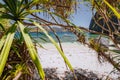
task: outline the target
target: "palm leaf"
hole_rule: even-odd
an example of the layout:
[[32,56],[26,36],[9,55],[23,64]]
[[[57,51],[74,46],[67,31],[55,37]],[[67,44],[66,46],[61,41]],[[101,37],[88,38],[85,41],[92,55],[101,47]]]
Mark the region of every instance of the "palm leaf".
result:
[[27,4],[20,10],[19,15],[23,12],[24,12],[25,9],[29,7],[32,3],[34,1],[32,1]]
[[44,10],[28,10],[28,13],[35,13],[40,12],[44,12]]
[[120,19],[120,15],[116,10],[116,9],[109,4],[106,0],[104,0],[104,3],[113,11],[116,16]]
[[3,25],[0,23],[0,28],[3,29],[1,30],[5,32],[6,31]]
[[55,41],[48,33],[45,29],[41,27],[38,23],[34,22],[33,24],[41,29],[50,40],[55,46],[63,58],[66,64],[67,64],[71,71],[73,71],[73,67],[72,66],[67,58],[64,53]]
[[0,43],[0,51],[1,49],[2,48],[4,43],[6,39],[6,35],[5,35],[1,38]]
[[7,19],[11,19],[14,20],[14,16],[10,14],[2,14],[0,17],[1,18]]
[[[11,30],[9,32],[5,41],[5,43],[1,52],[0,57],[0,76],[1,76],[5,66],[6,62],[8,58],[9,53],[12,43],[14,37],[16,26],[14,24],[11,28]],[[2,45],[2,42],[1,43]]]
[[27,47],[29,51],[29,53],[31,57],[37,68],[40,76],[41,76],[42,80],[44,80],[45,76],[42,66],[39,60],[39,58],[36,51],[31,39],[30,38],[29,34],[24,32],[25,27],[24,26],[21,22],[18,21],[19,26],[25,41]]
[[16,5],[17,7],[16,2],[17,1],[9,0],[3,0],[4,2],[7,6],[10,12],[15,15],[16,11]]

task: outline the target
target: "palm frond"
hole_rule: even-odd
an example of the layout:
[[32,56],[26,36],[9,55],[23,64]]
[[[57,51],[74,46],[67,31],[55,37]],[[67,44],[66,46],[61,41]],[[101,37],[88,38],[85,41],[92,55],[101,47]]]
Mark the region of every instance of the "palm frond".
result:
[[113,6],[112,6],[105,0],[104,1],[104,3],[113,11],[116,16],[120,19],[120,15]]
[[29,35],[27,34],[29,33],[25,33],[24,30],[25,29],[24,25],[20,22],[18,21],[19,26],[22,33],[24,39],[27,47],[29,51],[30,56],[36,66],[40,76],[41,76],[42,80],[46,79],[45,78],[45,75],[41,64],[39,60],[39,58],[37,54],[37,51],[36,51],[34,46],[31,40]]
[[63,58],[66,64],[67,64],[71,71],[73,71],[73,67],[72,66],[67,58],[64,53],[59,46],[55,41],[48,33],[45,29],[41,27],[38,23],[34,22],[33,24],[41,29],[50,40],[55,46]]
[[2,28],[2,31],[6,32],[4,31],[6,31],[3,25],[0,23],[0,28]]
[[[14,36],[16,28],[16,27],[15,23],[11,28],[9,32],[5,41],[5,43],[1,52],[0,57],[0,76],[1,76],[5,66],[6,62],[8,58],[9,53],[12,43]],[[1,44],[2,44],[2,43],[1,42]]]

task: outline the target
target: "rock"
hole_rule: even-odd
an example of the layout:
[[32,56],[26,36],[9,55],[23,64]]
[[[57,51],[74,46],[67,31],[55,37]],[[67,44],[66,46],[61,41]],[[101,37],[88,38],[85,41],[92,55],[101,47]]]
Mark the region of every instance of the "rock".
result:
[[[95,13],[94,18],[92,18],[89,26],[89,30],[97,31],[97,32],[102,32],[106,34],[109,34],[109,32],[102,29],[99,25],[103,26],[105,29],[108,29],[108,27],[104,19],[100,17],[103,17],[97,12]],[[109,19],[114,23],[117,23],[113,25],[110,21],[108,21],[108,24],[110,26],[110,28],[112,30],[113,33],[115,31],[114,26],[115,28],[118,29],[118,25],[115,25],[118,24],[118,20],[116,16],[111,16]],[[96,24],[95,20],[97,21],[98,24]],[[94,19],[96,19],[94,20]],[[98,25],[98,24],[100,24]],[[101,18],[101,19],[100,19]]]
[[[70,71],[66,71],[64,72],[64,76],[60,77],[62,76],[59,76],[59,75],[56,68],[46,68],[44,69],[46,76],[45,80],[106,80],[107,77],[109,78],[107,79],[110,80],[120,80],[120,77],[117,78],[119,79],[114,79],[109,77],[107,75],[106,77],[104,76],[105,77],[99,76],[98,75],[100,74],[97,74],[91,71],[85,70],[78,68],[80,69],[76,69],[75,68],[74,73]],[[34,80],[42,80],[40,79],[38,74],[37,73],[34,77]]]
[[46,75],[46,79],[49,80],[60,80],[58,76],[57,75],[56,68],[52,68],[48,69],[50,68],[45,68],[44,70]]
[[[64,76],[63,80],[76,80],[75,78],[76,75],[77,80],[100,80],[102,80],[98,78],[97,75],[92,72],[88,72],[85,70],[80,69],[76,69],[75,71],[74,69],[74,73],[72,72],[70,72],[66,71],[65,74],[65,78]],[[75,74],[75,76],[73,75]]]

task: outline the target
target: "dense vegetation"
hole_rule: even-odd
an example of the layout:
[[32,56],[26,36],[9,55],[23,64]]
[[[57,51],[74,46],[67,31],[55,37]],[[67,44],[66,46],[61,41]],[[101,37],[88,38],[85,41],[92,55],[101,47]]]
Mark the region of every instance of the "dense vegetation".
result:
[[[2,0],[2,2],[0,2],[0,9],[1,7],[0,13],[0,17],[2,21],[0,25],[1,29],[0,38],[0,79],[12,79],[16,80],[19,79],[24,80],[28,80],[32,79],[32,75],[34,71],[35,68],[37,68],[39,74],[42,80],[46,79],[45,78],[45,75],[41,64],[35,47],[34,44],[31,39],[30,35],[28,34],[29,30],[29,26],[35,26],[45,33],[45,34],[55,46],[63,58],[66,64],[73,73],[74,71],[72,67],[72,66],[67,58],[64,53],[61,46],[60,41],[59,42],[59,46],[43,27],[48,27],[54,32],[50,26],[59,26],[74,33],[78,38],[78,41],[89,46],[91,48],[97,52],[99,60],[100,59],[105,59],[109,62],[119,71],[120,71],[119,59],[117,58],[120,58],[117,54],[115,58],[114,58],[107,54],[110,53],[114,51],[115,52],[117,51],[111,50],[107,47],[102,45],[105,45],[101,43],[100,42],[102,37],[106,36],[107,37],[113,42],[115,46],[118,50],[117,52],[119,52],[120,48],[119,44],[119,30],[114,27],[116,25],[120,25],[119,23],[118,24],[111,21],[110,17],[115,16],[118,20],[118,22],[119,22],[120,16],[119,11],[120,7],[119,0],[84,0],[86,1],[90,3],[91,3],[93,14],[94,15],[95,10],[100,16],[99,20],[102,19],[106,22],[107,29],[103,26],[99,24],[97,20],[95,20],[96,24],[97,24],[104,30],[108,32],[108,34],[104,34],[103,32],[98,32],[93,30],[89,30],[85,28],[76,26],[71,22],[70,22],[69,18],[72,13],[80,9],[76,7],[79,5],[79,0],[51,0]],[[89,32],[90,32],[95,33],[100,35],[98,40],[97,38],[97,40],[93,38],[88,41],[84,40],[86,36],[82,33]],[[19,37],[18,37],[14,34],[17,32],[19,33]],[[112,25],[114,29],[115,30],[111,30],[110,24],[111,25]],[[2,23],[5,22],[6,20],[7,25],[3,25]],[[52,17],[53,21],[48,20]],[[117,37],[118,39],[116,39],[116,35]],[[45,16],[45,18],[42,17]]]

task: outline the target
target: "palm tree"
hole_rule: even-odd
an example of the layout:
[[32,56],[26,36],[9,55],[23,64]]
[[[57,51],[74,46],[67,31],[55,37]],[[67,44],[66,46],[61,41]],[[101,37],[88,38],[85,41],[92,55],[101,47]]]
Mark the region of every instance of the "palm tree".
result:
[[[6,29],[6,25],[1,26],[3,31],[4,31],[2,35],[0,35],[0,75],[1,79],[22,79],[22,80],[27,78],[28,79],[32,79],[32,76],[29,74],[33,74],[34,68],[37,68],[39,74],[42,80],[46,79],[45,78],[45,75],[34,45],[29,34],[28,29],[27,31],[27,26],[37,26],[40,30],[44,32],[45,34],[55,46],[58,50],[60,54],[63,58],[65,62],[70,69],[70,70],[74,72],[71,64],[70,63],[62,50],[62,49],[48,33],[44,28],[44,26],[49,26],[53,25],[60,26],[72,32],[77,35],[78,39],[78,41],[84,44],[86,44],[93,49],[100,55],[105,58],[111,63],[115,66],[115,68],[119,70],[120,69],[118,63],[117,63],[113,60],[106,54],[104,53],[109,50],[105,48],[105,50],[103,46],[102,48],[100,42],[99,44],[94,42],[94,40],[90,40],[89,44],[85,39],[85,35],[82,33],[87,32],[89,32],[89,30],[86,29],[82,27],[78,27],[71,22],[67,19],[70,15],[73,10],[77,8],[77,0],[71,1],[73,0],[54,0],[54,3],[53,0],[3,0],[3,1],[0,5],[4,10],[0,11],[2,15],[1,14],[1,18],[9,20],[9,22],[10,26]],[[118,2],[112,3],[110,6],[107,2],[103,3],[108,5],[102,6],[103,2],[100,0],[94,1],[96,0],[92,0],[93,8],[96,8],[96,10],[100,10],[103,17],[103,18],[107,19],[114,13],[119,19],[119,15],[113,7],[114,5],[119,11],[119,4],[115,4]],[[40,18],[41,14],[46,15],[47,15],[47,18]],[[92,31],[90,31],[90,32],[96,33],[98,34],[108,36],[104,34]],[[46,20],[50,17],[54,20],[52,21]],[[107,9],[109,9],[108,12],[106,12],[104,15],[104,11],[107,11]],[[16,31],[19,34],[17,35],[16,36]],[[113,42],[115,42],[115,41],[112,37]],[[113,35],[117,33],[112,33],[112,35]],[[119,32],[116,34],[119,35]],[[118,47],[119,49],[119,46],[115,46]],[[12,57],[13,59],[13,60],[11,59]],[[107,8],[105,7],[108,6]],[[111,6],[112,4],[112,8]]]
[[[60,53],[64,60],[66,64],[67,64],[71,71],[73,71],[73,69],[70,63],[62,50],[59,46],[43,27],[39,23],[44,24],[48,23],[52,24],[52,22],[49,22],[35,15],[43,12],[48,14],[53,18],[54,18],[53,15],[55,15],[57,17],[61,18],[61,20],[65,20],[69,15],[69,14],[64,12],[65,8],[67,12],[68,11],[71,11],[74,4],[76,4],[77,3],[73,2],[70,0],[63,1],[61,2],[57,0],[54,2],[51,0],[3,0],[3,1],[0,5],[4,10],[0,11],[2,15],[1,14],[1,18],[9,20],[10,24],[10,28],[9,26],[7,30],[4,27],[5,25],[2,26],[5,31],[4,32],[2,36],[1,34],[0,45],[0,77],[1,77],[0,79],[22,79],[22,80],[27,78],[28,79],[32,79],[31,76],[34,70],[34,67],[36,67],[41,78],[43,80],[45,79],[45,75],[39,58],[37,54],[37,52],[33,43],[30,36],[29,36],[27,28],[25,25],[32,25],[36,26],[44,32],[45,34],[51,41],[56,47]],[[29,18],[29,15],[33,16],[38,18],[38,20]],[[51,8],[53,8],[54,11],[55,12],[51,12]],[[18,34],[20,35],[16,35],[16,31]],[[59,25],[57,22],[56,25]],[[57,3],[58,1],[59,3],[59,4]],[[56,13],[57,11],[58,13]],[[59,12],[58,11],[59,9]],[[67,23],[68,25],[68,22]],[[20,37],[17,37],[18,36]]]

